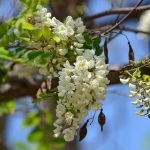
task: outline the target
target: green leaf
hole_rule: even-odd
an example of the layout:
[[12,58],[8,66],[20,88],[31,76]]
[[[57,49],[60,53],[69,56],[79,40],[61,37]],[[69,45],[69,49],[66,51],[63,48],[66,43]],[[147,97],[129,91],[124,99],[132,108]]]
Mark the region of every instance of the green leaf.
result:
[[8,60],[12,60],[12,57],[1,54],[0,55],[0,59]]
[[136,70],[133,74],[133,76],[138,77],[140,78],[141,76],[141,71],[138,69],[140,68],[136,69]]
[[34,130],[29,134],[28,139],[28,140],[32,142],[36,142],[42,139],[44,135],[45,134],[41,131],[36,129]]
[[52,37],[55,42],[59,43],[61,41],[59,37],[55,35]]
[[41,57],[46,58],[52,56],[52,52],[43,52],[41,56]]
[[145,80],[143,81],[147,81],[150,82],[150,76],[148,75],[144,75],[141,77]]
[[52,37],[53,34],[52,33],[47,26],[46,26],[42,28],[41,30],[42,36],[46,39],[50,39],[48,38]]
[[51,97],[57,96],[56,95],[56,93],[54,92],[50,93],[41,93],[38,98],[33,100],[32,102],[35,103],[47,100]]
[[40,29],[36,29],[33,33],[35,39],[40,40],[41,36],[42,38],[42,33]]
[[51,138],[50,142],[48,143],[52,146],[53,146],[55,142],[55,148],[63,148],[61,147],[65,146],[65,142],[64,139],[60,138]]
[[11,100],[12,101],[5,102],[0,104],[0,115],[9,114],[7,113],[11,114],[14,113],[15,109],[15,101]]
[[0,37],[1,37],[6,34],[8,29],[8,25],[6,23],[2,23],[0,26]]
[[46,57],[50,57],[52,54],[51,52],[37,51],[30,51],[26,53],[25,53],[24,57],[28,58],[30,60],[34,59],[38,57],[44,57],[42,58]]
[[96,47],[95,55],[100,56],[101,55],[103,50],[102,49],[102,48],[98,46],[99,47]]
[[33,125],[32,126],[38,125],[40,122],[40,117],[38,115],[40,114],[37,112],[31,112],[33,113],[29,113],[23,123],[23,124],[25,127]]
[[5,66],[0,66],[0,83],[4,80],[7,75],[7,71],[9,71],[5,68],[3,67]]
[[24,63],[28,61],[28,59],[24,58],[12,58],[13,61],[19,63]]
[[101,39],[102,38],[99,37],[95,38],[93,42],[93,46],[94,48],[99,47],[100,41],[101,43]]
[[26,53],[25,56],[30,60],[34,59],[39,56],[43,54],[43,52],[41,51],[30,51]]
[[10,35],[9,33],[9,42],[14,42],[16,39],[15,35],[13,34],[15,33],[11,33]]
[[9,56],[10,55],[9,51],[4,48],[5,47],[0,47],[0,55],[4,55]]
[[85,40],[87,45],[89,46],[92,45],[93,39],[92,41],[92,36],[88,34],[85,34],[84,37]]
[[83,47],[85,50],[88,49],[92,49],[92,44],[91,46],[87,45],[86,46],[86,42]]
[[9,43],[9,37],[6,33],[2,38],[0,42],[0,46],[3,47],[8,47]]
[[26,37],[19,37],[20,39],[26,42],[30,42],[30,38]]
[[29,30],[36,30],[36,28],[31,24],[25,21],[23,21],[22,24],[22,29]]

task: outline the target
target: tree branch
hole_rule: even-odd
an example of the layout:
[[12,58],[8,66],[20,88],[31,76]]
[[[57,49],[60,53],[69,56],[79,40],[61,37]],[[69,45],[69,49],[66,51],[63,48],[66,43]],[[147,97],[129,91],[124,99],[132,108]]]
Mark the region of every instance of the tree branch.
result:
[[7,83],[0,85],[0,103],[3,102],[4,102],[14,99],[12,98],[17,98],[26,96],[30,96],[35,97],[36,95],[37,90],[38,90],[41,85],[41,84],[45,79],[44,77],[40,75],[36,75],[28,78],[21,78],[15,75],[11,75],[13,76],[8,77],[8,79]]
[[101,36],[104,36],[115,29],[129,17],[137,8],[143,1],[144,0],[140,0],[131,11],[128,11],[130,12],[117,23],[113,26],[107,30],[102,33]]
[[[14,75],[9,77],[8,82],[2,85],[0,85],[0,103],[3,102],[4,102],[14,99],[12,98],[17,98],[26,96],[30,96],[35,97],[38,89],[40,88],[43,81],[45,81],[46,78],[45,77],[40,75],[32,76],[31,76],[27,78],[21,78],[16,75],[14,77]],[[120,83],[119,78],[119,74],[122,69],[120,68],[122,67],[113,66],[111,68],[110,66],[110,71],[108,77],[109,81],[110,79],[110,84],[115,84]],[[51,83],[51,87],[52,89],[56,87],[57,87],[58,83],[58,78],[54,78]]]
[[[15,98],[18,98],[26,96],[30,96],[34,98],[36,97],[37,90],[41,87],[42,82],[46,80],[46,77],[39,75],[29,76],[31,77],[25,78],[21,78],[16,75],[14,77],[14,75],[9,77],[8,82],[2,85],[0,85],[0,103],[5,102],[6,102]],[[121,72],[125,70],[127,70],[131,68],[129,65],[126,65],[122,66],[110,66],[109,68],[109,72],[108,76],[107,76],[110,81],[110,85],[114,84],[118,84],[120,83],[120,79],[119,77]],[[51,82],[51,89],[56,88],[58,84],[58,78],[53,78]],[[144,74],[148,74],[150,73],[148,69],[149,68],[144,67],[141,69],[141,73]]]
[[[107,16],[111,15],[120,14],[126,14],[130,12],[130,11],[134,9],[134,7],[125,7],[127,8],[123,7],[125,8],[120,8],[109,10],[99,13],[89,16],[83,18],[84,22],[91,21],[91,20]],[[141,6],[137,7],[135,11],[132,13],[135,14],[139,13],[140,14],[146,10],[149,10],[150,9],[150,5],[144,5],[146,6]]]
[[[133,30],[133,28],[120,25],[115,29],[117,30],[126,31],[135,33],[139,33],[143,34],[148,35],[150,36],[150,32],[145,31],[137,29],[134,28]],[[104,26],[96,27],[92,29],[88,29],[87,32],[100,34],[113,26],[114,25],[106,25],[108,26]]]

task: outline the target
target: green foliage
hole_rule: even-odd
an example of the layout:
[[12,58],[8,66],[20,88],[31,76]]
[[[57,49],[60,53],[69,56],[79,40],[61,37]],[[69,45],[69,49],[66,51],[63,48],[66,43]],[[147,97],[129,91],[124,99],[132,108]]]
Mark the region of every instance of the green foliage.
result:
[[37,110],[39,111],[29,113],[26,117],[23,124],[24,124],[25,127],[30,127],[32,126],[33,128],[28,137],[28,141],[37,145],[37,150],[49,150],[58,149],[64,147],[65,143],[63,139],[59,138],[54,138],[53,136],[53,132],[52,130],[54,129],[53,124],[53,118],[50,111],[47,109],[43,109],[45,110]]
[[7,23],[4,23],[0,25],[0,37],[2,37],[6,34],[8,30],[8,26]]
[[36,7],[38,4],[42,5],[46,5],[47,1],[48,0],[20,0],[25,6],[26,7],[32,7],[30,6],[34,7],[32,6]]
[[100,48],[101,37],[98,37],[94,38],[89,34],[86,33],[84,36],[84,38],[86,42],[84,45],[84,48],[87,49],[95,49],[95,52],[96,56],[100,56],[101,55],[103,51],[101,47]]
[[15,109],[15,101],[11,100],[13,101],[4,102],[0,104],[0,116],[6,114],[10,114],[14,113]]
[[2,83],[5,79],[7,76],[7,72],[8,70],[2,65],[0,65],[0,83]]
[[37,51],[27,51],[29,52],[25,53],[24,57],[28,58],[29,60],[33,60],[33,58],[36,62],[36,58],[40,57],[40,59],[48,57],[51,57],[52,53],[51,52]]
[[4,48],[5,47],[0,47],[0,59],[8,60],[12,60],[12,58],[9,51]]
[[98,57],[99,56],[101,55],[103,51],[102,48],[98,47],[94,48],[96,49],[95,53]]
[[86,34],[85,33],[84,38],[86,42],[86,46],[91,46],[92,48],[92,42],[93,44],[92,40],[92,36],[90,34]]

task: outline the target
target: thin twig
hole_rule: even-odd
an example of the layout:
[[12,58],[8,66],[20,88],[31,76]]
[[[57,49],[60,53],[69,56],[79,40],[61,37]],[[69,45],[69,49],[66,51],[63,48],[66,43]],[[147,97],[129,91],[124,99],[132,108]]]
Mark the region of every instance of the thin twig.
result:
[[[149,35],[150,37],[150,32],[145,31],[133,28],[120,25],[116,28],[116,30],[120,29],[119,30],[131,32],[136,33],[141,33],[147,35]],[[99,33],[99,34],[108,29],[112,27],[112,25],[110,25],[103,27],[104,26],[100,27],[97,27],[93,29],[92,29],[87,30],[91,33]]]
[[123,26],[119,26],[118,29],[125,31],[127,31],[136,33],[140,33],[145,34],[150,36],[150,32],[144,31],[137,29],[135,29]]
[[113,26],[101,34],[101,36],[103,36],[107,34],[113,30],[115,29],[129,17],[137,8],[143,1],[144,0],[140,0],[130,12],[117,23]]
[[[84,22],[91,21],[91,20],[107,16],[111,15],[120,14],[126,14],[130,12],[130,11],[134,9],[134,7],[127,7],[125,8],[126,7],[122,8],[113,9],[102,12],[89,16],[88,16],[84,18],[83,17]],[[150,5],[144,5],[146,6],[141,6],[137,8],[136,7],[136,12],[135,13],[136,13],[139,12],[137,13],[142,13],[143,11],[148,10],[150,9]]]

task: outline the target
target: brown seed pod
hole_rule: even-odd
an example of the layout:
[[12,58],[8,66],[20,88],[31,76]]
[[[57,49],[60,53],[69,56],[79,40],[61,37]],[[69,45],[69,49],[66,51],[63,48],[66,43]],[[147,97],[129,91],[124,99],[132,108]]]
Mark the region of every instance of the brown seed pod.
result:
[[44,93],[45,91],[46,93],[50,92],[51,88],[51,81],[52,80],[48,79],[43,82],[42,83],[41,87],[40,87],[42,92]]
[[87,127],[88,119],[85,124],[80,128],[79,133],[79,141],[81,141],[86,137],[87,131]]
[[32,17],[28,17],[28,22],[32,24],[33,26],[35,23],[35,19]]
[[133,60],[134,62],[134,52],[132,47],[130,43],[131,42],[128,42],[129,48],[129,63],[130,65]]
[[104,43],[104,51],[105,59],[105,63],[108,64],[109,62],[108,53],[107,40],[107,38]]
[[103,131],[103,127],[106,121],[106,118],[104,112],[103,114],[103,110],[102,108],[98,117],[98,123],[99,123],[101,127],[101,131]]

